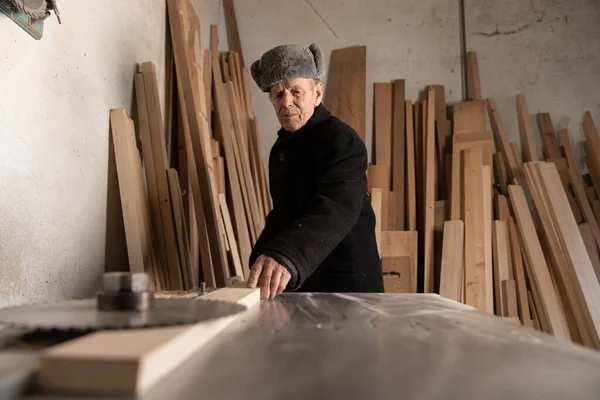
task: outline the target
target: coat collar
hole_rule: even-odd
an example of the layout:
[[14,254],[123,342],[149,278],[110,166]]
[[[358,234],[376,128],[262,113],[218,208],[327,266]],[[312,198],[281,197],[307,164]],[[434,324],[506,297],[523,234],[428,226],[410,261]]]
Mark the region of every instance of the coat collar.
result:
[[328,119],[332,114],[327,110],[323,104],[321,104],[314,109],[314,113],[304,126],[298,130],[294,132],[290,132],[282,128],[277,133],[280,138],[283,139],[291,138],[296,136],[302,132],[311,130],[320,123]]

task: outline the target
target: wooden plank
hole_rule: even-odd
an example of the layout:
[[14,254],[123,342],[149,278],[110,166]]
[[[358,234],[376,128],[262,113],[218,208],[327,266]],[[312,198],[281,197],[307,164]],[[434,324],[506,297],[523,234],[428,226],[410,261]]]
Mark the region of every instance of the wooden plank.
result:
[[527,274],[536,298],[535,303],[537,307],[536,312],[540,313],[539,318],[548,321],[550,333],[561,339],[570,340],[570,334],[562,313],[558,297],[550,276],[548,267],[537,234],[522,187],[515,185],[510,185],[508,189],[523,247],[524,256],[526,260]]
[[189,237],[187,233],[187,229],[184,216],[181,197],[181,192],[177,170],[171,168],[167,170],[167,175],[173,214],[178,251],[181,262],[180,266],[183,283],[183,289],[188,290],[196,288],[192,275],[193,268],[190,263],[190,258]]
[[382,191],[382,206],[381,225],[381,229],[385,231],[389,230],[389,179],[389,166],[385,165],[370,165],[368,168],[368,189],[370,193],[373,188],[380,188]]
[[578,226],[589,256],[595,271],[597,277],[600,282],[600,254],[594,237],[590,228],[590,224],[586,223],[582,223],[578,225]]
[[146,234],[142,220],[145,216],[139,211],[143,201],[137,188],[144,183],[138,181],[137,170],[135,163],[139,162],[135,136],[132,123],[124,109],[112,109],[110,113],[110,120],[119,186],[129,265],[131,273],[142,272],[150,272],[152,266],[151,247],[144,248],[144,244],[148,247],[150,238],[143,238]]
[[424,289],[425,293],[433,293],[435,288],[434,275],[434,232],[435,210],[435,91],[431,87],[428,91],[426,136],[424,143],[425,162],[424,167],[425,184],[424,193]]
[[514,141],[510,143],[512,151],[517,162],[518,169],[520,174],[522,174],[523,168],[523,161],[519,151],[518,146]]
[[241,261],[238,250],[238,246],[235,239],[234,232],[226,199],[224,194],[219,194],[218,198],[223,219],[226,234],[230,249],[230,255],[232,259],[234,268],[235,276],[239,276],[247,279],[249,275],[249,270],[248,263]]
[[229,104],[231,108],[234,129],[231,133],[233,137],[232,139],[233,149],[240,177],[241,187],[246,189],[241,192],[247,204],[247,215],[250,215],[253,225],[250,232],[254,231],[254,235],[253,242],[255,242],[262,231],[264,227],[264,217],[260,214],[258,206],[258,198],[251,175],[251,170],[248,156],[249,152],[245,146],[242,137],[242,130],[239,111],[234,98],[235,94],[232,82],[228,82],[227,87],[229,98]]
[[[242,312],[235,315],[192,325],[148,329],[104,331],[89,334],[46,349],[42,352],[39,374],[39,385],[44,390],[88,394],[141,393],[146,392],[166,376],[203,348],[230,324],[246,315]],[[207,294],[196,301],[206,301],[217,300],[237,302],[249,309],[260,302],[260,289],[225,288]]]
[[527,297],[532,317],[532,322],[534,326],[535,329],[539,331],[543,331],[542,327],[541,326],[541,322],[538,315],[533,297],[532,291],[528,291],[528,297]]
[[386,165],[392,168],[392,98],[392,83],[374,83],[374,136],[375,152],[374,157],[376,165]]
[[589,230],[597,246],[600,248],[600,229],[590,204],[585,194],[584,182],[580,175],[573,169],[568,170],[569,181],[574,193],[577,201],[582,212],[584,221],[589,225],[586,231]]
[[257,159],[258,172],[260,183],[262,199],[264,206],[266,215],[271,211],[271,203],[270,199],[268,186],[266,180],[266,176],[262,157],[261,152],[260,133],[258,125],[258,120],[255,116],[250,122],[251,129],[250,131],[253,135],[258,152],[256,155]]
[[[213,61],[215,56],[216,56],[218,60],[219,49],[218,30],[218,25],[214,24],[211,24],[210,29],[210,46],[211,56],[213,57]],[[217,63],[212,67],[216,67]]]
[[375,231],[377,246],[380,255],[381,253],[381,236],[382,204],[382,189],[378,188],[374,188],[370,190],[371,200],[371,205],[373,209],[375,216]]
[[569,264],[566,268],[558,268],[561,277],[567,286],[566,293],[572,306],[574,317],[585,345],[593,348],[600,349],[600,301],[600,286],[575,219],[572,213],[565,193],[559,185],[560,178],[554,164],[550,163],[538,165],[546,198],[550,206],[550,212],[553,222],[557,228],[560,243]]
[[455,134],[479,132],[486,132],[486,103],[482,100],[477,100],[475,101],[471,101],[456,103],[453,107],[453,133]]
[[496,210],[495,219],[507,222],[510,215],[510,211],[507,197],[501,194],[495,196],[496,204]]
[[406,213],[407,223],[407,227],[409,231],[417,231],[417,225],[416,199],[415,174],[415,145],[414,134],[413,113],[413,109],[411,101],[405,101],[406,114],[406,173],[407,186],[406,189],[406,201],[407,209]]
[[451,121],[447,120],[442,121],[436,121],[436,138],[437,158],[436,162],[438,167],[437,172],[439,187],[438,186],[439,199],[449,199],[449,194],[451,190],[450,181],[447,177],[450,173],[448,170],[447,156],[452,154],[452,149]]
[[525,96],[524,94],[517,94],[516,99],[516,103],[518,120],[520,137],[521,144],[524,151],[526,161],[538,161],[539,157],[534,137],[528,108]]
[[218,61],[213,58],[213,66],[214,89],[217,121],[219,121],[221,140],[225,153],[226,167],[233,209],[233,213],[237,235],[237,239],[240,247],[240,256],[242,260],[249,260],[251,249],[249,228],[246,222],[246,214],[244,210],[244,204],[241,191],[242,187],[236,163],[234,149],[234,144],[230,134],[234,133],[234,128],[230,110],[227,92],[222,77],[220,68],[217,69]]
[[499,115],[496,103],[494,99],[487,99],[488,111],[493,133],[495,138],[495,142],[501,152],[503,153],[511,183],[514,179],[521,180],[521,174],[519,173],[518,164],[512,151],[504,125]]
[[228,29],[228,36],[231,42],[230,46],[231,50],[240,54],[242,67],[244,63],[242,48],[238,28],[235,10],[233,0],[224,0],[223,5],[224,12],[227,25]]
[[440,295],[447,298],[460,302],[463,283],[464,227],[464,222],[460,220],[456,221],[447,221],[444,223],[442,256],[441,263],[440,286]]
[[486,293],[485,239],[484,201],[482,152],[480,148],[466,149],[464,153],[463,184],[463,197],[462,202],[465,227],[465,248],[464,252],[465,268],[464,272],[465,290],[465,303],[483,311],[488,311],[487,296],[493,293]]
[[583,118],[582,127],[587,140],[593,150],[594,150],[592,154],[594,154],[599,158],[600,150],[600,136],[595,125],[590,112],[586,111]]
[[508,241],[506,221],[497,220],[493,222],[493,245],[494,267],[494,283],[495,313],[499,316],[517,316],[515,315],[509,315],[508,311],[505,307],[506,300],[503,297],[503,291],[501,285],[503,281],[511,279],[508,262],[510,255]]
[[494,306],[492,292],[493,294],[493,256],[492,243],[493,229],[492,225],[493,217],[492,192],[491,167],[485,164],[482,166],[483,204],[484,228],[484,247],[485,263],[486,302],[487,312],[493,315]]
[[514,279],[510,279],[508,280],[504,280],[501,282],[502,298],[503,303],[502,307],[503,311],[503,317],[518,317],[518,311],[516,289],[516,284]]
[[366,144],[366,46],[354,46],[341,49],[332,50],[329,70],[328,91],[326,99],[327,108],[341,120],[353,128],[363,140]]
[[584,144],[585,156],[586,162],[588,169],[596,194],[600,194],[600,161],[593,147],[589,141],[585,141]]
[[468,96],[470,100],[478,100],[483,99],[482,95],[480,78],[477,57],[477,53],[473,51],[469,51],[467,54],[467,61],[468,83]]
[[416,281],[416,277],[412,275],[415,272],[411,262],[411,257],[381,257],[384,286],[385,293],[415,293],[412,286],[412,282]]
[[[211,268],[218,272],[215,277],[215,284],[221,286],[225,286],[225,273],[228,268],[224,244],[219,228],[219,211],[218,206],[216,184],[213,174],[208,170],[211,160],[206,159],[206,152],[201,143],[202,138],[207,133],[206,116],[206,109],[201,107],[203,103],[192,88],[193,77],[190,68],[190,58],[186,44],[186,33],[183,28],[180,18],[180,0],[167,0],[167,7],[174,52],[180,102],[180,106],[184,108],[186,117],[184,120],[186,136],[186,148],[188,148],[188,162],[193,166],[190,168],[191,178],[194,182],[192,195],[195,202],[194,206],[197,220],[201,220],[200,216],[204,215],[211,258]],[[215,62],[216,52],[213,56],[213,71],[218,70],[218,62]],[[197,231],[202,232],[203,230],[200,226]],[[203,259],[203,272],[205,267]],[[198,112],[190,112],[194,109]]]
[[394,200],[393,204],[394,214],[394,221],[391,227],[394,230],[406,230],[405,193],[405,160],[406,156],[405,111],[405,80],[395,80],[393,83],[393,110],[392,129],[393,133],[392,140],[392,166],[391,177],[392,187],[391,189],[394,193]]
[[575,155],[575,152],[571,142],[570,133],[568,129],[563,129],[559,132],[562,138],[563,147],[565,155],[569,168],[574,170],[580,177],[582,174],[579,163]]
[[157,189],[163,235],[165,245],[166,263],[166,268],[169,278],[169,288],[172,290],[179,290],[183,289],[183,283],[181,273],[181,263],[177,247],[174,223],[172,216],[172,207],[167,179],[166,170],[168,162],[164,137],[162,120],[158,94],[156,69],[154,64],[150,62],[146,62],[142,64],[142,70],[150,132],[156,177]]
[[536,118],[537,122],[540,136],[542,140],[544,153],[546,159],[562,158],[562,153],[561,155],[560,149],[557,143],[555,132],[553,126],[549,113],[537,113]]
[[430,85],[429,87],[434,89],[436,102],[435,107],[435,122],[443,121],[447,121],[446,105],[445,94],[445,89],[443,85]]
[[511,216],[508,220],[508,229],[511,252],[511,257],[513,269],[513,274],[515,278],[517,293],[519,317],[523,325],[529,327],[533,327],[533,323],[531,317],[529,304],[527,296],[527,290],[523,260],[520,242],[514,218]]
[[410,276],[410,291],[407,293],[416,293],[417,289],[417,273],[418,251],[418,232],[414,231],[382,231],[380,238],[380,257],[394,257],[409,258],[410,268],[409,273],[405,273],[405,276]]
[[484,164],[491,166],[493,162],[493,156],[492,151],[493,147],[492,136],[489,132],[474,132],[470,133],[455,133],[452,139],[452,165],[451,178],[452,184],[450,196],[451,196],[450,215],[450,220],[456,220],[461,218],[461,207],[460,198],[461,194],[460,189],[462,186],[461,166],[462,158],[461,154],[463,150],[476,147],[482,149],[483,160]]

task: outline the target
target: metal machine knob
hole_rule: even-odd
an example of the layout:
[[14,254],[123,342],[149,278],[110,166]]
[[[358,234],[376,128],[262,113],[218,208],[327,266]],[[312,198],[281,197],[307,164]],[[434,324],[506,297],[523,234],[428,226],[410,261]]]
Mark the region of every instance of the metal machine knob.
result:
[[148,273],[111,272],[103,274],[102,289],[97,296],[97,308],[101,311],[141,311],[146,310],[152,307],[153,299],[153,293],[149,290],[150,284]]

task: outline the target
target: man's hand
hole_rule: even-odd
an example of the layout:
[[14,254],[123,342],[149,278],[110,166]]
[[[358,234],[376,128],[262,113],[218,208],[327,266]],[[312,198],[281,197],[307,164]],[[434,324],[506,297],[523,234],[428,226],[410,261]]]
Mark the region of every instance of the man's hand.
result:
[[247,283],[249,288],[254,288],[258,285],[261,290],[261,299],[271,299],[283,292],[291,278],[291,275],[287,269],[272,258],[267,256],[262,255],[258,257],[251,269]]

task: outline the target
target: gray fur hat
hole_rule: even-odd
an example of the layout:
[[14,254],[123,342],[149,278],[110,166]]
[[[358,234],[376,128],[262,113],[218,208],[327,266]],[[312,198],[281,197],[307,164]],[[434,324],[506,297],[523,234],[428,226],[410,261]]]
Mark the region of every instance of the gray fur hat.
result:
[[252,77],[263,92],[269,92],[270,87],[282,81],[298,78],[305,78],[321,80],[325,73],[325,64],[323,55],[319,47],[315,43],[309,46],[295,45],[280,45],[264,53],[261,58],[253,63],[251,67]]

